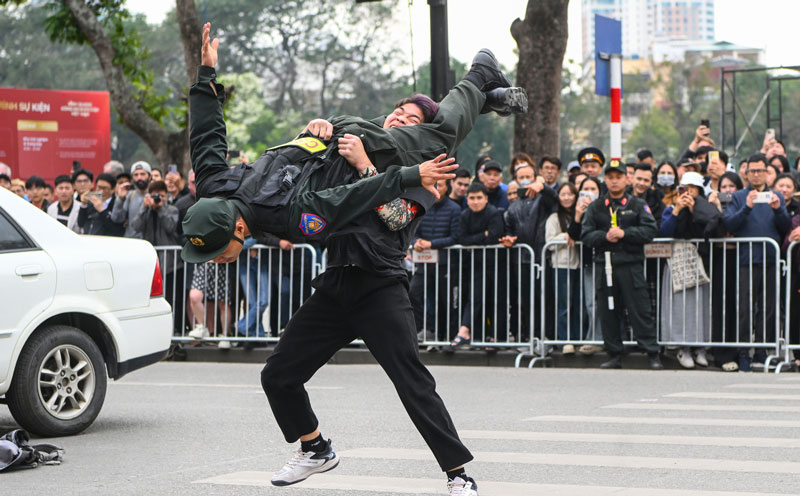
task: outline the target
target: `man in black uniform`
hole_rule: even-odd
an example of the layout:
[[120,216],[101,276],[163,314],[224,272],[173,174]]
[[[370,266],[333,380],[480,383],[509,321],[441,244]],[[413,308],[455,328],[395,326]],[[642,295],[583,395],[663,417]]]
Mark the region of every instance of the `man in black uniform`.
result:
[[[473,456],[460,441],[448,412],[435,390],[435,380],[420,361],[415,320],[408,294],[408,278],[404,264],[406,253],[422,214],[433,206],[434,197],[422,188],[412,188],[403,193],[400,198],[379,208],[377,212],[366,212],[327,239],[328,268],[312,283],[316,291],[293,316],[262,372],[262,384],[275,418],[288,442],[301,441],[301,445],[287,464],[273,476],[272,483],[278,486],[295,484],[314,474],[333,470],[340,460],[319,430],[319,423],[311,407],[304,385],[338,350],[358,337],[362,339],[390,378],[408,414],[430,448],[442,470],[448,474],[448,489],[452,495],[477,496],[477,485],[465,472],[463,467]],[[351,162],[362,178],[378,174],[371,163],[352,156]]]
[[[656,223],[645,201],[626,192],[626,169],[618,160],[612,160],[604,169],[607,191],[589,205],[582,221],[582,242],[595,250],[598,279],[596,283],[599,293],[598,302],[605,346],[610,358],[600,368],[621,368],[623,348],[622,330],[626,308],[637,341],[647,354],[651,369],[662,369],[653,314],[648,295],[643,267],[644,255],[644,245],[652,241],[657,233]],[[612,283],[609,288],[607,274],[610,269]]]
[[[454,177],[449,172],[456,167],[441,159],[443,154],[452,154],[471,129],[480,112],[508,113],[527,110],[527,99],[522,88],[512,88],[490,51],[482,50],[475,58],[469,72],[441,103],[432,123],[410,126],[396,125],[396,119],[381,117],[372,121],[346,116],[333,119],[330,133],[319,138],[333,140],[326,144],[310,134],[265,152],[256,162],[230,168],[226,161],[227,146],[222,108],[224,88],[215,81],[218,40],[210,41],[210,22],[204,26],[202,64],[198,70],[198,81],[190,90],[191,123],[190,144],[198,201],[187,213],[186,218],[195,230],[183,230],[188,240],[181,255],[189,262],[215,261],[228,262],[235,260],[241,250],[241,239],[250,232],[269,232],[284,239],[305,241],[331,233],[363,213],[395,198],[406,189],[422,185],[436,194],[433,182]],[[359,137],[371,161],[382,174],[354,183],[353,170],[338,151],[339,137]]]

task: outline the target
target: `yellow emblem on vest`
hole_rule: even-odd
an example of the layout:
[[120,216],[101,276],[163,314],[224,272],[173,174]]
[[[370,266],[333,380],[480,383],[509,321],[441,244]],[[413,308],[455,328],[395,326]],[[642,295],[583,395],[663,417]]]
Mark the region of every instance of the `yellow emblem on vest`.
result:
[[272,150],[289,146],[295,146],[303,149],[310,153],[316,153],[324,150],[328,147],[320,140],[313,137],[302,137],[304,138],[299,138],[287,143],[270,148]]
[[203,246],[205,245],[204,241],[201,238],[197,237],[190,237],[189,240],[194,246],[199,246],[197,247]]

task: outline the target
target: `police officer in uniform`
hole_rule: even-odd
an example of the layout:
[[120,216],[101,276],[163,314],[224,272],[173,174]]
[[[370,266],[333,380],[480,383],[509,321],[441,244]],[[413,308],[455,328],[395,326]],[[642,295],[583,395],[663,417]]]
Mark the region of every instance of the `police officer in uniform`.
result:
[[581,171],[591,177],[599,178],[603,166],[605,162],[605,157],[601,150],[595,147],[588,147],[579,151],[578,157],[578,161],[581,167]]
[[[197,263],[208,260],[227,262],[235,260],[241,250],[241,238],[250,233],[268,232],[285,239],[304,242],[327,235],[352,221],[361,214],[392,200],[410,188],[424,185],[433,192],[433,181],[452,178],[450,171],[454,168],[440,155],[453,153],[469,132],[480,113],[494,111],[502,114],[527,111],[527,98],[522,88],[513,88],[489,50],[480,50],[464,78],[439,105],[439,112],[430,124],[384,128],[389,119],[381,117],[372,121],[346,116],[332,119],[332,136],[317,136],[331,141],[327,143],[308,134],[292,142],[267,151],[256,162],[231,168],[226,161],[227,146],[222,108],[225,97],[224,87],[216,82],[214,67],[217,61],[218,40],[210,41],[210,22],[203,27],[202,65],[198,69],[198,81],[190,90],[190,140],[192,165],[195,172],[198,201],[187,213],[184,222],[201,230],[183,230],[188,240],[181,255],[185,261]],[[349,134],[359,138],[379,174],[358,182],[354,170],[338,152],[338,138]]]
[[[664,369],[659,357],[659,348],[653,312],[649,299],[643,266],[644,258],[644,245],[651,242],[657,233],[657,224],[645,201],[626,192],[626,167],[617,160],[612,160],[604,169],[607,192],[603,194],[588,207],[582,222],[582,242],[595,250],[595,262],[598,266],[597,274],[598,304],[604,339],[604,346],[610,357],[600,368],[621,368],[624,348],[622,336],[624,315],[626,309],[637,341],[648,355],[650,368],[657,370]],[[612,283],[609,288],[607,274],[610,269]]]

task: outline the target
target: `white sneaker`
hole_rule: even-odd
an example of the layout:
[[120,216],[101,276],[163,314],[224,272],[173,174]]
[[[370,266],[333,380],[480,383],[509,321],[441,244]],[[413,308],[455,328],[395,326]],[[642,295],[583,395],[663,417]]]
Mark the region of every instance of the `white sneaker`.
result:
[[680,348],[677,354],[677,358],[681,366],[688,369],[692,369],[695,365],[690,348]]
[[224,340],[218,342],[218,348],[221,349],[231,349],[231,342],[226,340]]
[[314,474],[326,472],[335,468],[339,462],[339,458],[332,449],[331,441],[328,439],[328,448],[325,452],[317,453],[312,451],[308,452],[304,452],[300,449],[298,449],[284,467],[276,473],[271,480],[271,483],[276,486],[286,486],[298,483],[306,479]]
[[456,477],[453,481],[448,481],[447,485],[450,496],[478,496],[477,485],[472,478],[468,477],[466,481],[460,477]]
[[201,339],[208,338],[210,334],[208,328],[204,325],[200,324],[196,324],[193,330],[188,333],[188,336],[194,339]]
[[578,352],[584,355],[593,355],[594,353],[598,353],[603,351],[603,346],[594,345],[586,344],[588,345],[583,345],[579,347]]
[[707,357],[705,348],[696,348],[694,355],[694,362],[698,365],[702,367],[708,367],[709,363]]
[[573,354],[575,353],[575,349],[574,345],[570,344],[567,344],[562,347],[562,354],[565,355]]

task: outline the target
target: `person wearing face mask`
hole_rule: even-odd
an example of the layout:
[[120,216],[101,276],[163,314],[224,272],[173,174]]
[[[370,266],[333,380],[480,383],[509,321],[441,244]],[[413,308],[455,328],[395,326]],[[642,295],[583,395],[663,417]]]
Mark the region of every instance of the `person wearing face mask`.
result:
[[674,204],[677,195],[676,194],[677,178],[678,174],[677,170],[673,164],[667,161],[660,164],[656,169],[656,188],[663,193],[662,200],[666,207]]
[[137,161],[131,167],[130,174],[133,180],[133,188],[129,189],[129,185],[121,185],[116,190],[117,200],[112,207],[110,218],[113,223],[125,225],[125,237],[142,239],[143,235],[141,231],[137,230],[134,226],[132,221],[139,213],[143,208],[145,196],[147,196],[147,190],[151,180],[151,168],[150,164],[144,161]]

